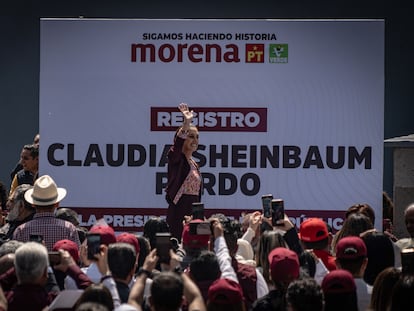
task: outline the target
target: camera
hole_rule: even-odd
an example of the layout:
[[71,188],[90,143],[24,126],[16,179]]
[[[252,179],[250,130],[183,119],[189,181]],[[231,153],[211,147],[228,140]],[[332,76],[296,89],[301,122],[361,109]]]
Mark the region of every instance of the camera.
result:
[[272,220],[272,225],[275,226],[283,226],[284,214],[285,214],[284,209],[284,200],[282,199],[273,199],[271,200]]
[[211,235],[211,227],[210,222],[206,222],[204,221],[202,222],[190,222],[189,225],[189,233],[192,235]]
[[273,195],[271,194],[265,194],[267,195],[262,195],[261,200],[262,198],[262,204],[263,216],[267,218],[270,218],[271,216],[271,202],[273,198]]
[[101,238],[100,234],[90,233],[88,233],[86,237],[87,241],[87,258],[90,260],[96,260],[95,255],[96,254],[100,253]]

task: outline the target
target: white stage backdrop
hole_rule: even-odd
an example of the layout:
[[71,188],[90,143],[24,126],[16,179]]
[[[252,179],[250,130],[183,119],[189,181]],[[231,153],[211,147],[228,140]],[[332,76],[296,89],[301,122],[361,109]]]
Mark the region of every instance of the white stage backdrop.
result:
[[205,186],[202,200],[211,212],[220,210],[236,218],[244,211],[261,209],[261,195],[269,193],[285,200],[285,209],[298,226],[305,217],[317,215],[324,218],[337,230],[342,225],[343,213],[353,203],[367,203],[375,208],[379,226],[382,210],[384,71],[384,20],[115,20],[93,19],[41,19],[40,100],[41,174],[49,174],[69,193],[60,205],[78,210],[83,225],[89,226],[101,216],[117,230],[140,231],[148,216],[165,214],[167,205],[163,192],[166,182],[166,152],[181,121],[177,106],[184,101],[198,114],[195,122],[200,131],[200,147],[195,156],[201,167]]

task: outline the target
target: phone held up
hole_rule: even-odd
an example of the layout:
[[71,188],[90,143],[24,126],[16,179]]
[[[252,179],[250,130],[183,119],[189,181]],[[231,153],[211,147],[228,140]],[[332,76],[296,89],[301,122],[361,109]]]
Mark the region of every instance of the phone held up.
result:
[[90,260],[96,260],[95,255],[96,254],[100,253],[101,238],[100,234],[94,233],[89,233],[86,235],[87,243],[87,258]]
[[167,232],[168,233],[156,233],[156,245],[157,255],[159,258],[159,262],[169,264],[170,260],[170,249],[172,249],[171,236],[171,234]]
[[402,273],[405,275],[410,274],[414,274],[414,248],[406,248],[401,250],[401,261]]
[[49,251],[48,253],[49,263],[51,266],[58,265],[61,261],[61,257],[60,252],[56,251]]
[[196,219],[204,220],[204,204],[200,202],[196,202],[192,203],[192,218],[193,220]]
[[284,210],[284,200],[282,199],[272,199],[271,201],[272,225],[275,226],[283,226],[284,222],[283,223],[285,211]]
[[261,200],[262,198],[262,206],[263,216],[267,218],[270,218],[271,216],[271,202],[273,198],[273,195],[271,194],[265,194],[267,195],[262,195]]

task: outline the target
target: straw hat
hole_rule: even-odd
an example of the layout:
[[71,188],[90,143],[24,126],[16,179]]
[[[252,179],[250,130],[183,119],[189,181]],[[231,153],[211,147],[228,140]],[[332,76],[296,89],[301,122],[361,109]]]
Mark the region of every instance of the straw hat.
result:
[[25,193],[25,200],[30,203],[37,206],[45,206],[52,205],[56,203],[61,201],[66,195],[67,191],[63,188],[58,188],[56,184],[52,178],[48,175],[43,175],[36,180],[32,189],[27,190]]

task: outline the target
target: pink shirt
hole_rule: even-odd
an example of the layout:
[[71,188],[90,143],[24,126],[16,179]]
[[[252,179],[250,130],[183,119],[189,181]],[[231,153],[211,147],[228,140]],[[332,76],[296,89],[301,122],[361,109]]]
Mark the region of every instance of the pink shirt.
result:
[[198,196],[199,194],[199,190],[201,186],[201,177],[200,172],[199,172],[197,163],[192,159],[188,160],[190,167],[190,171],[180,188],[177,193],[173,201],[176,205],[183,194],[191,195],[195,195]]

